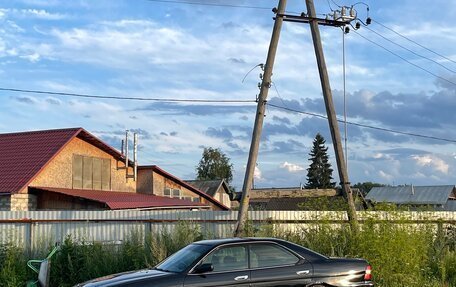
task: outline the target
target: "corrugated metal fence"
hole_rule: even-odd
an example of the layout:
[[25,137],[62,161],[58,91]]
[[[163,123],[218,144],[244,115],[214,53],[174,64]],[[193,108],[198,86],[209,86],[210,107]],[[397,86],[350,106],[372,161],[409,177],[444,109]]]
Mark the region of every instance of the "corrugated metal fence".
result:
[[[196,224],[200,224],[203,230],[217,237],[231,236],[237,219],[237,211],[139,211],[130,210],[126,211],[4,211],[0,212],[0,244],[11,243],[21,246],[31,250],[45,244],[63,241],[68,234],[75,239],[79,240],[118,243],[122,241],[134,231],[138,231],[144,234],[158,232],[164,228],[171,230],[179,221],[190,221]],[[281,228],[291,230],[298,227],[302,227],[323,221],[335,224],[342,224],[347,222],[347,216],[344,212],[302,211],[249,211],[249,218],[254,225],[273,224]],[[447,224],[456,224],[456,212],[359,212],[359,217],[361,221],[373,218],[380,220],[397,221],[414,224],[436,224],[440,222]]]

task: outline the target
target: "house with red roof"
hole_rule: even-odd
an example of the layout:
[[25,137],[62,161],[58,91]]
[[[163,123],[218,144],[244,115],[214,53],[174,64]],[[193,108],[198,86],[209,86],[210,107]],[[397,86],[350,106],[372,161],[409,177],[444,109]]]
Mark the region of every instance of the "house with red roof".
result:
[[47,130],[0,134],[0,210],[108,210],[131,209],[196,209],[227,210],[228,208],[217,200],[157,166],[139,166],[137,176],[132,176],[134,172],[134,163],[125,158],[125,155],[82,128]]

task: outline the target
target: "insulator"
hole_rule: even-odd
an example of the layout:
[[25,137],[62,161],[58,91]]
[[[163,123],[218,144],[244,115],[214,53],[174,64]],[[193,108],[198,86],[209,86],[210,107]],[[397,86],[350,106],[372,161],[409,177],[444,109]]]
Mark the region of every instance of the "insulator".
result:
[[336,20],[338,20],[339,16],[339,15],[338,11],[334,11],[333,19]]
[[346,16],[346,8],[344,5],[341,9],[341,15],[342,17]]
[[347,34],[350,32],[350,28],[347,26],[346,25],[344,32]]
[[273,13],[276,14],[277,14],[278,10],[275,6],[272,10]]
[[355,27],[356,29],[360,29],[361,25],[360,22],[356,22]]
[[352,18],[356,18],[356,11],[352,6],[350,9],[350,17]]
[[366,20],[366,24],[369,25],[371,24],[372,20],[369,16]]
[[260,73],[259,76],[260,79],[263,79],[263,74]]

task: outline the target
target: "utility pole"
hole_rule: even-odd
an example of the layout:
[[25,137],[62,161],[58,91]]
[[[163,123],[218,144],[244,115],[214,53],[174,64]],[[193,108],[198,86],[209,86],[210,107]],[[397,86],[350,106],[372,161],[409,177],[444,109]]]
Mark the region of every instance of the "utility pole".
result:
[[247,218],[249,203],[249,195],[253,181],[255,167],[257,160],[260,141],[265,113],[265,107],[269,90],[271,86],[271,80],[274,62],[281,30],[283,19],[282,15],[284,14],[287,0],[280,0],[277,9],[275,7],[272,11],[276,13],[275,21],[272,34],[263,76],[258,99],[256,114],[253,133],[246,170],[243,186],[238,219],[235,231],[234,236],[238,237],[242,236]]
[[335,152],[336,160],[343,193],[348,203],[348,217],[351,225],[356,228],[357,222],[357,216],[352,192],[349,181],[347,167],[345,163],[344,155],[338,123],[335,111],[329,79],[323,51],[319,29],[318,22],[316,19],[316,14],[313,0],[306,0],[307,11],[308,15],[314,47],[318,66],[323,94],[333,144]]

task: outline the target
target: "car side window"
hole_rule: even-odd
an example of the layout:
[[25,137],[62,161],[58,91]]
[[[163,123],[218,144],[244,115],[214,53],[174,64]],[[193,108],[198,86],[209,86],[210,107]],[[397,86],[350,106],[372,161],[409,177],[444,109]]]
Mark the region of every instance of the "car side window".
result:
[[251,268],[273,267],[276,266],[292,265],[297,263],[299,260],[299,258],[287,250],[275,244],[250,244],[250,264]]
[[236,270],[248,269],[248,257],[247,247],[243,245],[238,245],[234,246],[223,247],[218,249],[213,252],[206,257],[201,264],[211,263],[214,267],[213,272],[235,271]]

